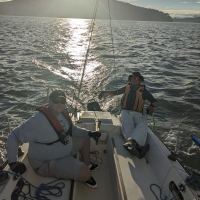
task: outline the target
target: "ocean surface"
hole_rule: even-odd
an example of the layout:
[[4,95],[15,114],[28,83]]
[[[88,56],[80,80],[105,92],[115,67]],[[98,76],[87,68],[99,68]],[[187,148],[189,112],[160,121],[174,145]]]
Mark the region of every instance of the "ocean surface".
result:
[[[128,75],[134,71],[139,71],[144,75],[146,86],[158,101],[155,114],[148,117],[150,126],[159,138],[172,150],[176,150],[180,161],[185,165],[200,169],[200,149],[191,142],[191,133],[200,136],[200,24],[188,23],[149,22],[131,21],[112,21],[113,36],[111,36],[109,21],[101,20],[96,21],[87,60],[86,53],[89,46],[91,20],[77,19],[18,17],[0,16],[0,128],[1,134],[0,139],[1,159],[5,159],[5,135],[35,112],[37,107],[47,102],[48,92],[56,88],[60,88],[66,90],[68,107],[71,111],[76,105],[80,109],[85,109],[88,101],[93,98],[98,100],[98,95],[101,90],[116,89],[122,86],[126,83]],[[114,113],[119,113],[119,97],[103,99],[99,101],[103,109],[108,110]],[[77,95],[84,63],[87,63],[80,95]],[[115,57],[113,53],[112,37],[113,38]]]

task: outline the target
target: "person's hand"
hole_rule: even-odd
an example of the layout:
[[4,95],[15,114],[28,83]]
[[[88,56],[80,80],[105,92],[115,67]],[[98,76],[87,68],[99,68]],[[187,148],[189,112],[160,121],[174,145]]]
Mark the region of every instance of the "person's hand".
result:
[[154,112],[155,108],[153,104],[150,104],[147,108],[147,114],[152,114]]
[[26,167],[24,163],[20,162],[16,161],[18,162],[9,163],[10,169],[17,174],[21,174],[20,175],[24,173],[26,171]]
[[97,131],[91,131],[88,133],[89,137],[93,138],[96,142],[97,143],[99,138],[101,137],[101,132]]

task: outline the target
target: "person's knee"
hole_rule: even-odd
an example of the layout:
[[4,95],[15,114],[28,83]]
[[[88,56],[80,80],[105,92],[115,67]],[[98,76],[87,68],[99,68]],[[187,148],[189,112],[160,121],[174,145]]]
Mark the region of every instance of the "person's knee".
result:
[[80,149],[81,149],[86,146],[89,146],[90,144],[90,137],[87,135],[82,135],[84,136],[80,137]]
[[88,135],[87,137],[84,138],[84,145],[88,145],[89,147],[90,143],[90,139]]
[[81,181],[85,182],[86,181],[91,177],[91,173],[88,167],[89,166],[83,165],[82,165],[80,169],[80,171],[79,175],[76,179],[77,181]]
[[84,137],[82,141],[82,146],[80,150],[86,149],[85,150],[87,149],[88,152],[90,148],[90,138],[88,137]]

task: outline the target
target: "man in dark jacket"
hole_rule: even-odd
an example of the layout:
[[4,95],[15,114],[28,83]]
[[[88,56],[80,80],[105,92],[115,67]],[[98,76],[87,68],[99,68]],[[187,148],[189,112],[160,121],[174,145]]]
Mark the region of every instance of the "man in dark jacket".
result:
[[153,96],[146,88],[144,84],[144,77],[138,72],[134,72],[132,75],[132,81],[125,86],[117,90],[113,91],[104,91],[100,93],[100,97],[109,95],[111,96],[116,95],[123,94],[123,97],[121,107],[121,113],[122,133],[123,135],[127,141],[124,145],[124,147],[131,151],[135,151],[136,149],[136,152],[139,158],[143,157],[148,149],[148,145],[146,145],[147,137],[147,125],[146,118],[144,114],[144,106],[145,100],[149,100],[150,104],[147,109],[149,113],[153,113],[156,100]]

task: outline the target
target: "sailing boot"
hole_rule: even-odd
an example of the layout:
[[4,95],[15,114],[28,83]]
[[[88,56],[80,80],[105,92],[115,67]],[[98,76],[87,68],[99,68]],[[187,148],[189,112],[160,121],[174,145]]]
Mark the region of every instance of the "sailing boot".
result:
[[123,145],[126,150],[127,150],[133,155],[137,157],[141,156],[140,155],[140,147],[136,141],[132,139],[130,139],[125,143]]

